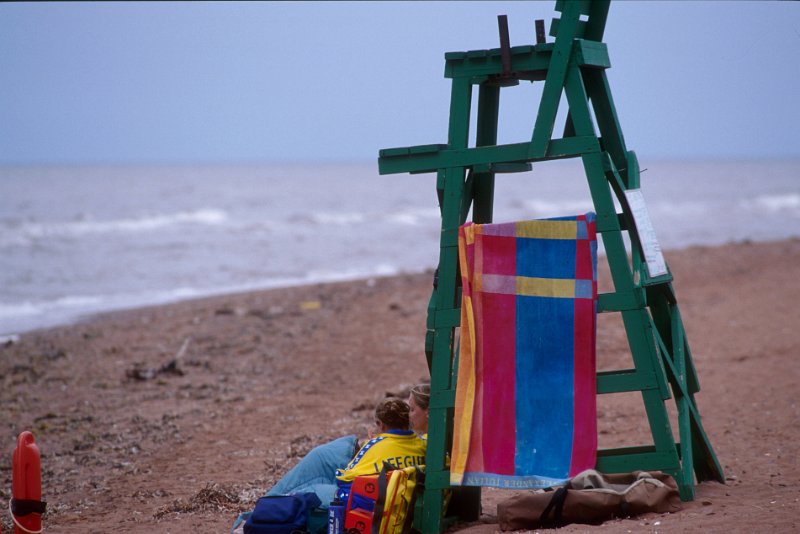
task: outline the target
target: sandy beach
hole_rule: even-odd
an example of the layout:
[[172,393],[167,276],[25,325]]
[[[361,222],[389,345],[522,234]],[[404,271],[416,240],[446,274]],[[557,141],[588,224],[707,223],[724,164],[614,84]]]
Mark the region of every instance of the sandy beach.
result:
[[[29,333],[0,347],[0,502],[8,502],[11,486],[11,455],[18,432],[32,430],[42,453],[44,500],[49,502],[44,531],[56,533],[115,532],[226,533],[238,513],[245,510],[312,447],[342,434],[366,435],[374,403],[388,393],[399,393],[428,375],[423,352],[425,316],[433,274],[419,274],[237,294],[106,314],[77,324]],[[800,352],[800,239],[766,243],[744,243],[666,251],[701,386],[697,399],[706,430],[727,476],[726,484],[699,484],[696,498],[677,513],[613,520],[598,526],[571,525],[562,532],[791,532],[800,530],[800,369],[794,360]],[[598,404],[600,446],[648,444],[649,431],[639,395],[600,396]],[[619,317],[603,315],[598,326],[598,368],[624,367],[630,358]],[[496,503],[511,494],[497,490],[484,490],[481,523],[456,525],[463,532],[496,532]],[[2,512],[2,533],[11,530],[8,512]]]

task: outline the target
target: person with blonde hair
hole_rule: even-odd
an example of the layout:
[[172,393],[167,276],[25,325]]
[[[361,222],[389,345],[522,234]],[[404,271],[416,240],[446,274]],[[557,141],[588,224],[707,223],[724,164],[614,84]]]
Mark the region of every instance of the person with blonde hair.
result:
[[312,491],[317,494],[325,507],[335,498],[346,501],[351,485],[356,476],[379,473],[385,462],[393,467],[401,468],[413,465],[425,465],[426,441],[418,436],[411,428],[409,417],[409,407],[404,400],[396,398],[385,398],[377,404],[374,414],[375,426],[370,432],[369,438],[359,449],[356,435],[346,436],[314,448],[269,491],[267,495],[285,495]]
[[425,465],[426,443],[410,428],[409,405],[399,398],[387,398],[380,402],[375,409],[375,422],[377,434],[371,435],[371,439],[364,444],[349,464],[345,468],[336,470],[337,489],[336,498],[346,503],[353,480],[358,476],[380,473],[385,463],[392,468],[400,469],[416,465]]
[[411,388],[408,400],[410,425],[413,431],[420,435],[423,439],[427,439],[430,395],[430,385],[426,383],[422,383]]

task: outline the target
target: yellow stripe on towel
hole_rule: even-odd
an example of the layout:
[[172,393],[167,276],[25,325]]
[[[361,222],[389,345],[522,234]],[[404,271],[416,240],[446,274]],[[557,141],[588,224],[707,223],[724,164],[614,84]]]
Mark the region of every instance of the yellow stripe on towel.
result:
[[525,277],[519,276],[516,281],[517,295],[562,298],[575,298],[575,279],[570,279],[538,278],[532,277]]
[[460,252],[459,257],[464,287],[462,298],[461,317],[459,364],[457,379],[459,386],[456,390],[454,413],[455,438],[453,443],[450,476],[451,484],[459,485],[462,483],[468,457],[476,390],[475,358],[476,352],[475,325],[473,303],[471,297],[473,290],[469,285],[471,275],[467,259],[467,243],[474,241],[474,235],[472,231],[476,225],[470,225],[463,228],[463,234],[459,235],[458,243]]
[[576,239],[577,231],[577,221],[534,220],[532,221],[525,221],[516,223],[516,237],[529,238],[552,239]]

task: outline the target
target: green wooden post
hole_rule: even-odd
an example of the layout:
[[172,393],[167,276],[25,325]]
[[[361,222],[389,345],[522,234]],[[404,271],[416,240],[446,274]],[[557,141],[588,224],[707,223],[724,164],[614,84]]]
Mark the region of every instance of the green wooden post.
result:
[[[477,129],[476,134],[476,146],[491,146],[496,144],[499,114],[499,107],[500,87],[483,82],[480,87],[478,105]],[[474,178],[475,182],[473,192],[474,203],[473,208],[473,221],[477,223],[492,223],[495,174],[488,165],[483,172],[476,172]]]
[[562,22],[559,28],[543,88],[543,92],[532,136],[529,157],[533,159],[544,158],[548,145],[551,140],[560,99],[564,84],[568,64],[572,50],[573,40],[577,33],[582,1],[563,2]]
[[[435,172],[442,219],[438,280],[429,302],[425,350],[431,372],[431,397],[426,477],[421,517],[415,518],[415,526],[426,533],[439,533],[445,524],[443,490],[450,488],[446,459],[452,440],[452,421],[455,392],[454,373],[455,329],[460,323],[460,291],[456,234],[471,208],[473,222],[491,223],[496,172],[529,170],[530,164],[571,157],[581,157],[597,219],[597,230],[603,241],[615,290],[598,296],[598,313],[621,313],[634,367],[598,372],[597,393],[640,392],[652,435],[652,443],[598,451],[597,469],[604,472],[663,469],[675,476],[683,500],[694,498],[694,479],[724,481],[724,474],[703,428],[694,396],[700,388],[669,274],[649,276],[626,191],[639,188],[639,166],[635,153],[627,149],[605,72],[611,66],[606,45],[601,42],[609,7],[609,0],[558,0],[555,5],[562,18],[553,20],[550,32],[556,42],[510,48],[446,53],[445,76],[452,79],[448,143],[380,150],[379,165],[380,174]],[[497,146],[498,114],[501,88],[516,85],[521,80],[545,82],[531,141]],[[472,85],[480,86],[475,146],[468,147]],[[563,138],[552,138],[562,90],[566,96],[568,112]],[[679,443],[675,439],[664,402],[673,397],[677,406]],[[511,71],[503,67],[503,51],[512,59]],[[630,262],[624,238],[627,232],[632,249]],[[615,202],[623,208],[618,214]]]
[[[442,224],[440,242],[440,256],[434,313],[432,323],[434,330],[431,375],[431,400],[429,415],[428,449],[426,461],[426,478],[422,524],[422,530],[426,532],[438,532],[442,530],[442,511],[444,500],[443,490],[449,486],[445,455],[450,446],[452,421],[452,392],[453,330],[457,323],[453,310],[457,310],[458,258],[457,241],[459,227],[461,223],[461,209],[464,187],[465,167],[446,167],[444,171],[444,191],[442,199]],[[452,84],[448,148],[467,148],[468,140],[472,87],[467,79],[455,79]]]

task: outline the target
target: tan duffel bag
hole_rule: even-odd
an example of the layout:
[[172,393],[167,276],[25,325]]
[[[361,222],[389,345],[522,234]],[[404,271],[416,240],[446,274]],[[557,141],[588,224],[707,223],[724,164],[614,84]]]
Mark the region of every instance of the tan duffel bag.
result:
[[676,482],[670,475],[657,471],[650,472],[638,471],[620,474],[603,474],[593,470],[585,470],[554,491],[532,492],[516,495],[498,504],[498,520],[501,530],[506,531],[562,526],[571,523],[598,523],[614,517],[627,517],[649,512],[662,513],[680,511],[681,503]]

